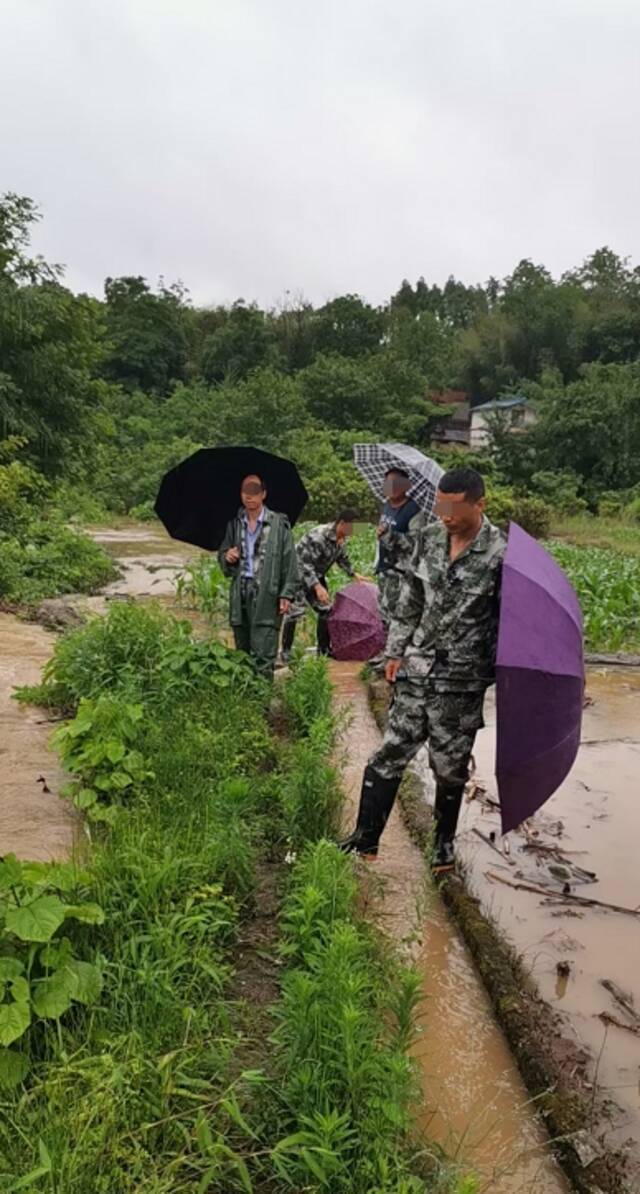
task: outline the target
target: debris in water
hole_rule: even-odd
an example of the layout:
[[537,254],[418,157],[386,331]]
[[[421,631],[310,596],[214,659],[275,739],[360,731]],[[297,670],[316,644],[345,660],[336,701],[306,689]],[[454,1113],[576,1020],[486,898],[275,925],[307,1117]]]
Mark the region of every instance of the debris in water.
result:
[[564,977],[569,977],[571,970],[571,963],[567,960],[562,960],[557,963],[556,969],[559,976]]

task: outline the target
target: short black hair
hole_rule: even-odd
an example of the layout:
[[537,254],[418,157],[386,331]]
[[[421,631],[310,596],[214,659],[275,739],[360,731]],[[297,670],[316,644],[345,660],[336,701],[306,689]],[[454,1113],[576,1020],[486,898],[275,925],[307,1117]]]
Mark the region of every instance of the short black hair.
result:
[[409,473],[403,469],[398,467],[391,467],[385,471],[385,478],[393,474],[404,478],[408,480],[410,479]]
[[439,492],[450,494],[457,493],[463,493],[467,499],[473,502],[479,501],[485,494],[485,485],[482,475],[476,470],[472,468],[457,468],[445,472],[438,483]]
[[359,519],[359,513],[354,508],[346,507],[341,510],[338,514],[335,521],[337,526],[338,522],[353,523]]
[[260,474],[256,473],[248,473],[244,475],[241,481],[241,486],[248,477],[255,477],[260,483],[264,492],[266,489],[266,485],[264,479]]

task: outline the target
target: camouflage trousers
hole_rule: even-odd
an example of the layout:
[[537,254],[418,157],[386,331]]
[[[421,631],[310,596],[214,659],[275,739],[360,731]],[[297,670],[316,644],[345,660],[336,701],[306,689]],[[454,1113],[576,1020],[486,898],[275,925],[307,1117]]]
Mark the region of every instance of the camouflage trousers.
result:
[[387,632],[397,606],[403,577],[399,572],[393,571],[378,574],[378,590],[379,610],[384,625]]
[[432,683],[424,680],[398,680],[394,687],[386,732],[379,748],[369,759],[369,765],[384,779],[399,778],[423,744],[428,743],[430,766],[438,782],[452,785],[465,784],[468,778],[470,760],[477,731],[484,725],[483,716],[484,692],[436,692]]

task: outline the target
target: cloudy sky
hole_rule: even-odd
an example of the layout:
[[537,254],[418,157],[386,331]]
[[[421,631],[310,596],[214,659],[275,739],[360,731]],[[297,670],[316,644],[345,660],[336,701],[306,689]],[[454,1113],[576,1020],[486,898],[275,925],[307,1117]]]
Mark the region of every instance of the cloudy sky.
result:
[[632,0],[0,0],[3,50],[0,77],[0,188],[32,196],[44,211],[35,246],[50,259],[66,263],[69,285],[100,294],[105,275],[134,274],[184,280],[196,302],[211,303],[242,297],[270,305],[289,291],[319,301],[350,290],[381,302],[407,277],[443,282],[451,272],[468,283],[506,274],[525,255],[559,273],[604,243],[640,263],[640,2]]

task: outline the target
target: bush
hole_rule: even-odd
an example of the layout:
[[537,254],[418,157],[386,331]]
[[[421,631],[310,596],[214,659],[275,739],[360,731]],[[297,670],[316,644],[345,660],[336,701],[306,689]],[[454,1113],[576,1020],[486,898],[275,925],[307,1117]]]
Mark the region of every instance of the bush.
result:
[[[260,686],[248,658],[213,639],[201,641],[194,638],[190,623],[177,620],[157,606],[138,606],[133,603],[112,603],[106,617],[94,618],[81,628],[71,632],[57,641],[53,656],[43,671],[43,682],[38,691],[38,700],[52,707],[74,709],[83,696],[96,700],[105,690],[112,694],[126,694],[157,706],[171,704],[176,705],[188,695],[195,697],[204,691],[234,690],[243,693]],[[21,694],[28,697],[30,689]]]
[[487,510],[488,517],[506,532],[510,522],[514,521],[533,537],[538,539],[546,537],[550,531],[552,519],[552,510],[544,501],[535,497],[517,495],[513,490],[505,488],[493,488],[488,491]]

